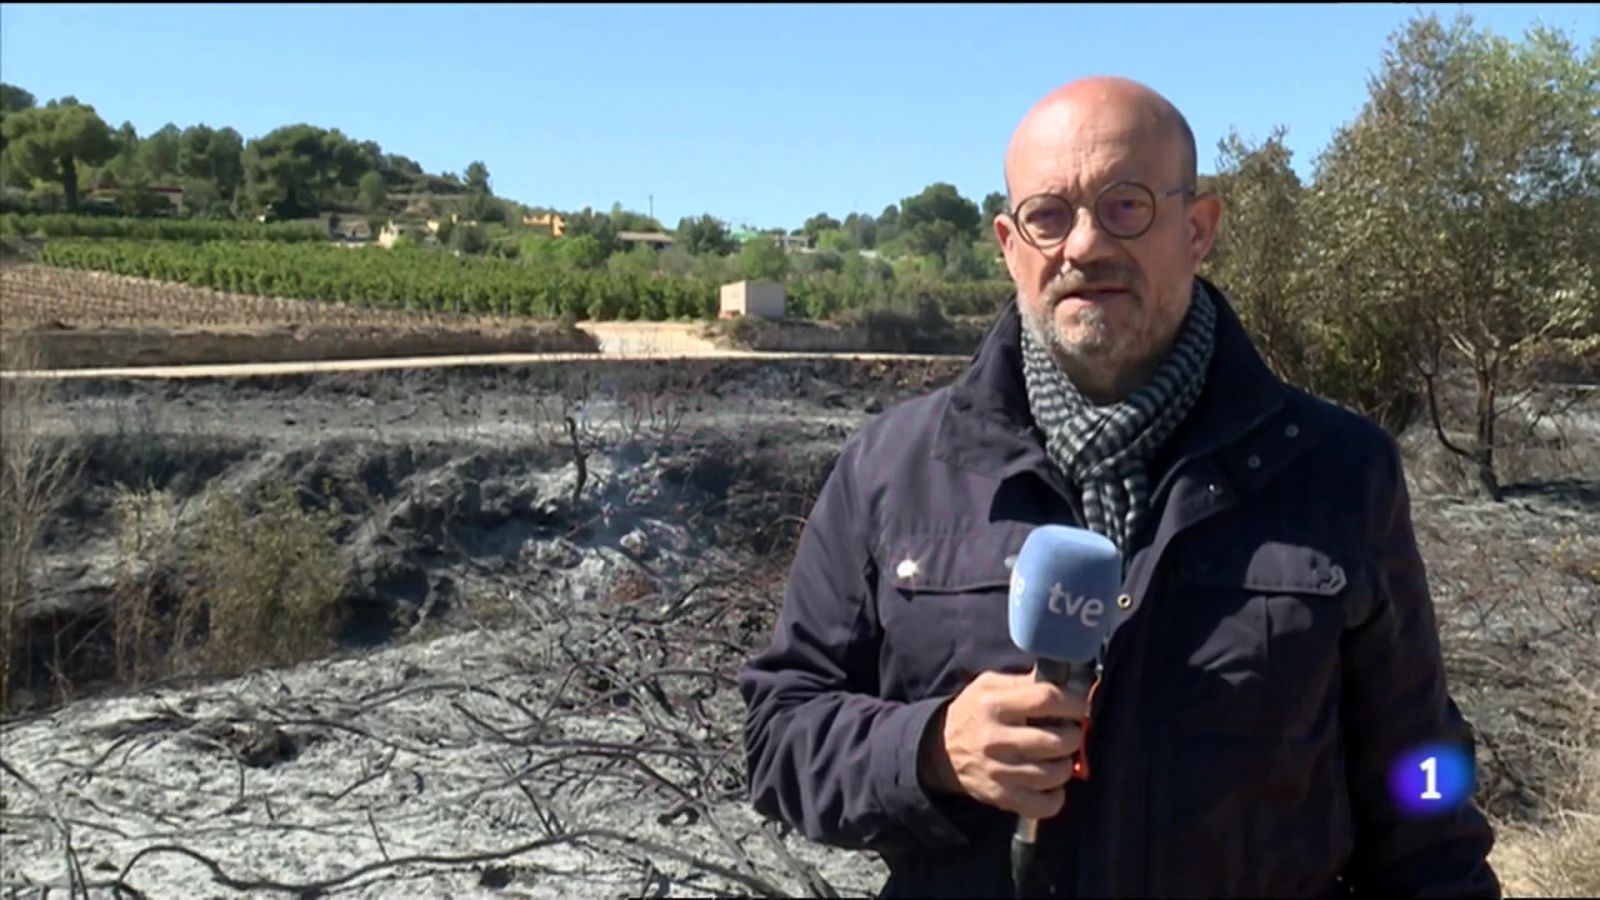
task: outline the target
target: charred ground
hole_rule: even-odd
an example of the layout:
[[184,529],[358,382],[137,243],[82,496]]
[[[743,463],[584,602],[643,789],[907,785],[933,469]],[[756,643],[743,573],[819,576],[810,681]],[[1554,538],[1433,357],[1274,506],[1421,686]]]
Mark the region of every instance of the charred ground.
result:
[[[81,881],[171,895],[208,885],[379,896],[430,890],[485,897],[513,884],[535,895],[872,892],[882,871],[871,858],[822,848],[757,821],[743,796],[736,666],[768,637],[799,526],[846,436],[877,411],[952,380],[965,363],[960,359],[891,362],[686,360],[654,363],[593,362],[223,380],[95,380],[40,382],[34,424],[69,452],[72,475],[44,526],[26,622],[32,666],[6,729],[5,884],[65,882],[63,863],[81,865]],[[1600,563],[1600,492],[1584,470],[1600,443],[1592,392],[1560,418],[1530,423],[1508,503],[1475,500],[1423,430],[1405,436],[1419,536],[1435,590],[1453,690],[1480,734],[1480,801],[1511,828],[1554,826],[1592,790],[1596,621]],[[195,572],[196,541],[208,528],[206,496],[263,497],[269,485],[285,485],[296,506],[330,517],[342,615],[336,641],[299,666],[236,665],[166,647],[136,684],[119,667],[115,608],[136,596],[169,620],[204,582]],[[171,540],[129,541],[128,496]],[[1512,839],[1509,853],[1546,844]]]

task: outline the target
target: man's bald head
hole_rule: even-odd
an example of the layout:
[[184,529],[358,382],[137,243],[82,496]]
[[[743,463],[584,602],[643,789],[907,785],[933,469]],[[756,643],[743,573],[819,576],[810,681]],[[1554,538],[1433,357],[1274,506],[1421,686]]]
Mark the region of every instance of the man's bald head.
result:
[[1117,127],[1137,130],[1144,138],[1171,143],[1179,158],[1180,172],[1186,186],[1195,186],[1198,179],[1197,151],[1193,132],[1183,114],[1163,96],[1144,85],[1128,79],[1106,76],[1095,76],[1074,81],[1056,89],[1038,102],[1023,118],[1013,135],[1005,157],[1004,173],[1009,205],[1014,207],[1019,198],[1015,195],[1013,172],[1035,153],[1050,152],[1055,137],[1063,131],[1087,121],[1102,120]]
[[[1067,84],[1038,101],[1019,123],[1006,153],[1005,174],[1011,209],[994,218],[995,233],[1018,291],[1018,307],[1026,324],[1087,397],[1123,397],[1153,370],[1170,346],[1187,311],[1198,267],[1213,242],[1221,212],[1220,198],[1198,192],[1193,133],[1177,108],[1150,88],[1123,78],[1093,77]],[[1048,194],[1076,205],[1075,212],[1051,203],[1014,212],[1018,202]],[[1107,226],[1102,216],[1135,216],[1145,227],[1127,224]],[[1030,236],[1038,229],[1061,238],[1041,245]],[[1115,185],[1126,186],[1118,194],[1103,193]]]

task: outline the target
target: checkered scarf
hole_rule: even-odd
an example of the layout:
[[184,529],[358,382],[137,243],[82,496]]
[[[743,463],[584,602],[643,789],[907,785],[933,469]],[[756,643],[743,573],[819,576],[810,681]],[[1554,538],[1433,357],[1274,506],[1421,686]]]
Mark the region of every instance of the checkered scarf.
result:
[[1080,491],[1088,528],[1109,537],[1125,554],[1149,508],[1151,490],[1146,465],[1191,409],[1204,384],[1214,344],[1215,308],[1206,290],[1196,280],[1191,304],[1173,348],[1149,382],[1119,403],[1098,407],[1083,397],[1026,324],[1022,327],[1023,369],[1028,400],[1034,417],[1046,438],[1046,451]]

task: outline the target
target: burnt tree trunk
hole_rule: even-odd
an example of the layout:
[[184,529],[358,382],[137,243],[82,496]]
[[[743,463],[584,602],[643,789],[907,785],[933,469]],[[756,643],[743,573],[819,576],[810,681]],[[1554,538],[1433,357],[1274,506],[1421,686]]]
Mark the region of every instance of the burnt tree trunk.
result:
[[1479,484],[1487,495],[1497,502],[1504,498],[1495,468],[1494,454],[1497,390],[1496,365],[1477,366],[1476,446],[1474,452]]

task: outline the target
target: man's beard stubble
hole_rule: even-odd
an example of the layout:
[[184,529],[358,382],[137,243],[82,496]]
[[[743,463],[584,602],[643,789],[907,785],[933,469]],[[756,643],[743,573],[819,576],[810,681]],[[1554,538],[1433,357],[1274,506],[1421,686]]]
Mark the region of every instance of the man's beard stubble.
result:
[[[1117,265],[1102,265],[1079,269],[1064,269],[1045,287],[1034,307],[1034,314],[1025,318],[1027,325],[1059,363],[1110,361],[1126,355],[1127,345],[1141,331],[1147,310],[1144,297],[1132,271]],[[1064,298],[1088,285],[1108,282],[1126,284],[1132,298],[1132,321],[1124,323],[1121,333],[1112,328],[1105,306],[1087,303],[1079,309],[1074,318],[1074,339],[1069,342],[1056,317],[1056,308]]]

